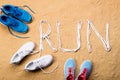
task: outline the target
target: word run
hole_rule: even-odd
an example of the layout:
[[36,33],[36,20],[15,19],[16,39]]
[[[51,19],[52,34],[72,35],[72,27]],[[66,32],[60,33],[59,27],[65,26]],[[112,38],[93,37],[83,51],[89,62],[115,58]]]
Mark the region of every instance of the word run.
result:
[[[87,20],[88,25],[87,28],[87,46],[88,52],[92,52],[92,47],[90,42],[90,38],[91,30],[93,30],[97,36],[101,41],[106,51],[109,52],[111,49],[109,40],[109,36],[108,31],[109,25],[107,22],[106,27],[106,40],[104,39],[96,29],[90,20]],[[51,28],[50,24],[46,21],[41,20],[40,23],[40,44],[39,51],[42,51],[43,49],[43,40],[46,40],[49,45],[50,46],[52,50],[56,52],[57,50],[57,48],[55,48],[50,39],[49,36],[51,32]],[[57,38],[59,43],[59,47],[60,51],[65,52],[76,52],[80,49],[81,45],[80,40],[81,36],[80,38],[80,33],[82,25],[82,23],[80,22],[78,23],[77,28],[77,47],[73,49],[66,49],[62,47],[61,37],[60,39],[61,35],[60,37],[60,24],[61,23],[57,22],[57,34],[58,34]],[[48,31],[44,34],[43,35],[42,28],[42,23],[46,23],[48,26]]]

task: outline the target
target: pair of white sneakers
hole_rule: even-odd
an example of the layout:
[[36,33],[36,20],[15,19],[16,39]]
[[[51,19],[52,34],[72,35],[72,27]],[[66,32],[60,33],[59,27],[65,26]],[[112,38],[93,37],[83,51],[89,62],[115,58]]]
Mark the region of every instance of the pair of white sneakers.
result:
[[[35,43],[33,42],[28,42],[24,44],[23,43],[23,47],[22,45],[18,50],[13,56],[11,59],[10,63],[13,64],[19,64],[23,59],[24,58],[32,53],[35,47]],[[32,61],[31,61],[25,65],[25,70],[29,71],[33,71],[37,69],[41,69],[46,67],[50,65],[51,63],[52,65],[53,60],[53,56],[51,55],[45,55],[41,57]]]

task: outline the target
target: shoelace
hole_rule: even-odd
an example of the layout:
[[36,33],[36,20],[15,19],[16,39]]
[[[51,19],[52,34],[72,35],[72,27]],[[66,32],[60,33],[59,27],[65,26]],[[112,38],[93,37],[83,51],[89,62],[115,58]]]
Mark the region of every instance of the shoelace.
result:
[[92,29],[98,37],[102,42],[104,47],[106,51],[110,51],[111,49],[109,40],[109,36],[108,32],[109,24],[107,22],[106,27],[106,40],[104,39],[96,29],[90,20],[86,20],[88,21],[87,34],[87,47],[89,52],[92,52],[92,50],[90,42],[90,37],[91,33],[90,26]]
[[0,16],[3,12],[1,8],[0,7],[1,13],[0,11]]
[[[40,66],[39,66],[39,67],[43,73],[48,74],[52,73],[53,72],[58,68],[59,64],[58,61],[56,65],[52,70],[48,71],[46,71],[41,67],[42,66],[44,66],[44,64],[41,64],[41,66]],[[36,62],[35,64],[39,65],[39,63],[40,65],[40,61]]]
[[13,33],[9,27],[8,28],[9,33],[17,38],[30,38],[26,36],[27,37],[20,36]]
[[24,6],[17,6],[22,8],[23,7],[29,8],[28,9],[34,14],[36,13],[27,5],[22,5]]
[[[56,49],[53,44],[50,40],[49,36],[51,32],[51,25],[45,20],[40,20],[40,29],[39,27],[40,37],[39,46],[39,50],[33,52],[33,54],[36,53],[42,52],[43,48],[43,41],[45,38],[47,42],[53,51],[56,52],[57,51],[57,47]],[[42,23],[46,23],[48,26],[48,31],[44,34],[43,35],[42,28]]]
[[[57,50],[53,45],[50,40],[49,37],[46,36],[50,35],[51,31],[51,27],[49,23],[45,20],[46,21],[41,20],[40,23],[40,29],[39,27],[40,35],[40,43],[39,50],[35,51],[34,50],[31,54],[39,53],[40,52],[41,53],[43,49],[43,45],[42,40],[45,39],[46,39],[46,40],[51,48],[52,48],[53,51],[57,51]],[[59,64],[57,61],[57,64],[54,69],[53,69],[50,71],[46,71],[41,67],[39,66],[39,67],[43,73],[48,74],[52,73],[53,72],[58,68]],[[46,23],[48,26],[48,30],[44,35],[42,32],[42,23]],[[41,63],[39,63],[40,61],[36,62],[35,64],[39,65]]]
[[[19,7],[22,9],[24,8],[28,8],[34,15],[36,13],[27,5],[23,5],[23,6],[15,6],[15,10],[13,11],[16,13],[16,17],[18,15],[19,17],[22,13],[19,11]],[[17,12],[18,11],[20,12]],[[11,14],[12,14],[12,13],[11,12]]]
[[73,49],[68,49],[62,48],[62,45],[60,35],[60,24],[61,23],[57,22],[57,28],[58,38],[56,39],[58,39],[60,51],[65,52],[76,52],[80,49],[81,45],[80,42],[80,34],[82,23],[80,22],[78,23],[77,30],[77,48]]
[[[45,39],[46,39],[47,42],[54,52],[58,51],[56,50],[58,49],[54,47],[52,42],[51,42],[49,37],[48,36],[50,35],[51,31],[51,25],[45,20],[43,21],[42,19],[40,22],[40,29],[39,27],[40,35],[40,40],[39,45],[40,43],[39,50],[36,52],[41,52],[43,49],[43,44],[42,40]],[[48,26],[48,31],[44,34],[43,35],[42,28],[42,23],[46,23]]]

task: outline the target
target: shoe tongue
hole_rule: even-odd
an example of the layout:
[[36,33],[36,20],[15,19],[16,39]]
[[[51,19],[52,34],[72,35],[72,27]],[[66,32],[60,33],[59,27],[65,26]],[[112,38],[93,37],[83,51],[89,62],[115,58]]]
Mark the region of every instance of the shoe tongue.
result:
[[77,80],[86,80],[87,70],[85,67],[80,75],[79,75]]
[[72,68],[69,68],[68,70],[69,74],[72,74]]
[[19,25],[18,24],[15,20],[14,20],[9,21],[7,22],[9,27],[13,26],[12,27]]
[[13,11],[15,16],[19,17],[20,16],[23,14],[19,11],[22,11],[18,8],[20,7],[15,7],[14,11]]

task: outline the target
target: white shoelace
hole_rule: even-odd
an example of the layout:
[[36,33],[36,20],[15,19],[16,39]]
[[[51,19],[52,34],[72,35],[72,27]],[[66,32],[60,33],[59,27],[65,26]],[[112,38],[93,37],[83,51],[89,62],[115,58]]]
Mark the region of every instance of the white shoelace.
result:
[[107,22],[106,27],[106,40],[104,39],[96,29],[90,20],[87,20],[88,24],[87,31],[87,47],[89,52],[92,52],[92,47],[90,41],[91,30],[89,29],[91,28],[102,42],[104,47],[107,52],[109,52],[111,49],[109,39],[108,28],[109,30],[109,24]]
[[[40,43],[39,50],[38,51],[34,51],[30,54],[34,54],[37,53],[42,52],[43,48],[44,49],[43,45],[43,41],[45,38],[47,42],[53,51],[56,52],[57,50],[58,49],[54,47],[52,42],[50,40],[49,36],[51,32],[51,25],[45,20],[43,21],[42,19],[40,22],[40,29],[39,27],[40,35],[40,40],[39,45]],[[49,71],[48,72],[43,69],[39,66],[39,67],[42,71],[44,73],[48,74],[53,72],[58,68],[59,64],[57,61],[57,64],[53,70]],[[43,35],[42,28],[42,23],[46,23],[48,26],[48,31],[44,34]],[[39,64],[39,61],[36,63]]]
[[[57,48],[55,48],[49,37],[49,36],[51,32],[51,26],[46,20],[42,21],[44,20],[40,20],[40,27],[39,25],[40,29],[39,27],[40,35],[39,48],[39,50],[35,51],[34,51],[30,54],[34,54],[37,53],[42,52],[43,48],[44,49],[43,45],[43,41],[45,38],[47,42],[53,51],[56,52],[57,50]],[[48,25],[48,29],[46,33],[44,34],[43,35],[42,28],[42,23],[46,23]]]
[[[42,19],[40,22],[40,45],[39,50],[42,51],[43,49],[43,44],[42,40],[45,39],[46,39],[47,42],[53,51],[56,52],[57,50],[57,48],[55,48],[49,37],[49,36],[51,32],[51,25],[45,20],[43,21]],[[42,32],[42,23],[46,23],[48,26],[48,30],[44,35]]]
[[58,39],[60,51],[65,52],[75,52],[79,50],[81,46],[80,41],[80,34],[82,23],[80,22],[78,23],[77,32],[77,48],[73,49],[68,49],[62,48],[61,38],[60,37],[60,24],[61,23],[57,22],[57,28],[58,38],[56,39]]
[[48,71],[46,71],[41,67],[39,65],[39,67],[43,73],[48,74],[52,73],[53,72],[58,68],[59,64],[58,61],[56,65],[52,70]]
[[[54,52],[58,51],[56,50],[58,49],[54,47],[52,42],[50,40],[49,36],[51,32],[51,25],[46,21],[41,20],[40,23],[40,45],[39,50],[42,51],[43,49],[43,45],[42,40],[45,39],[46,39],[47,42]],[[48,26],[48,30],[44,35],[42,32],[42,23],[46,23]],[[44,73],[48,74],[53,72],[57,69],[59,65],[57,61],[57,64],[53,70],[49,71],[48,72],[43,69],[40,67],[39,67],[42,71]]]

